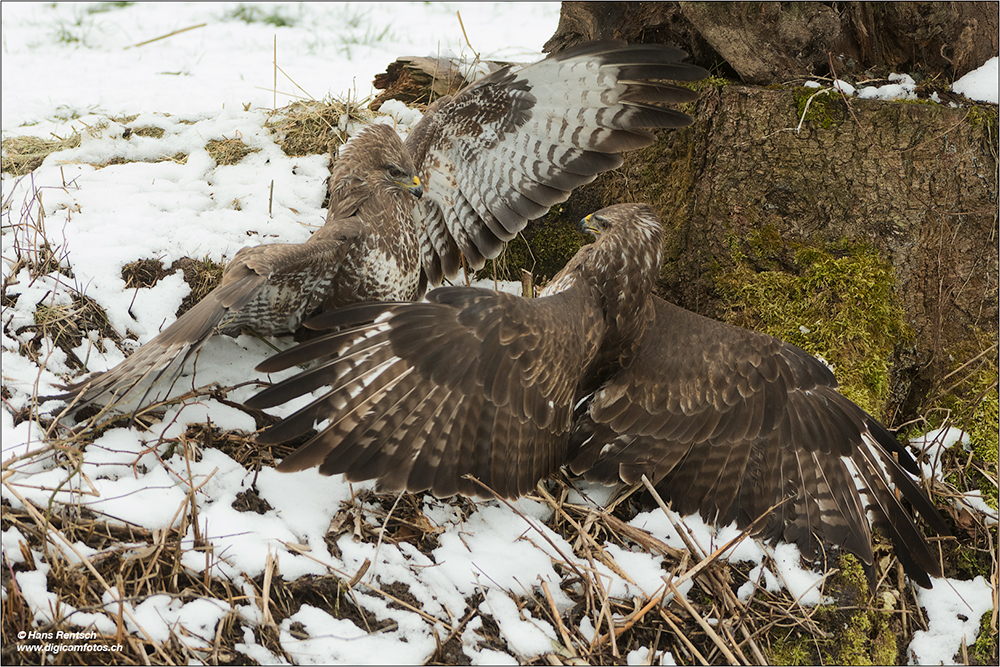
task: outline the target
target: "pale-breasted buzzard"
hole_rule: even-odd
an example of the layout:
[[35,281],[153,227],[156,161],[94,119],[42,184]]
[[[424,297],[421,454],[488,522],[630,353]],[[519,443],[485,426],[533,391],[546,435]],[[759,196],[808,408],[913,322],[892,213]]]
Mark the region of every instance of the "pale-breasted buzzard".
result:
[[880,423],[838,392],[831,370],[803,350],[774,338],[698,316],[650,294],[661,267],[663,235],[660,223],[648,204],[624,204],[603,209],[583,221],[599,239],[581,250],[536,300],[474,288],[440,288],[428,294],[428,303],[361,304],[321,315],[306,326],[333,331],[281,353],[257,367],[267,373],[314,360],[315,366],[262,392],[247,402],[251,407],[267,408],[322,387],[319,398],[258,436],[261,444],[278,443],[301,436],[318,426],[320,432],[280,463],[278,470],[293,471],[318,465],[322,474],[346,473],[347,480],[377,479],[386,490],[429,491],[438,496],[484,494],[469,474],[506,498],[524,494],[563,464],[590,479],[606,483],[635,482],[645,474],[681,513],[699,512],[707,519],[746,526],[778,505],[754,530],[759,537],[795,542],[810,556],[821,542],[840,545],[870,565],[873,560],[869,520],[891,539],[908,575],[928,587],[928,575],[941,576],[940,566],[892,486],[941,534],[948,531],[933,505],[908,475],[919,471],[910,455]]
[[[326,224],[307,243],[246,247],[234,257],[219,288],[117,367],[70,386],[60,398],[73,399],[77,407],[112,393],[118,401],[165,376],[172,376],[213,332],[237,333],[246,325],[262,333],[294,332],[304,318],[319,311],[362,301],[411,299],[459,272],[461,254],[477,269],[531,220],[543,216],[553,204],[564,201],[574,188],[621,164],[621,152],[650,144],[655,139],[645,128],[680,127],[692,122],[686,114],[656,105],[689,102],[698,98],[694,92],[662,80],[696,80],[708,75],[702,68],[678,62],[687,54],[668,46],[598,42],[569,50],[528,66],[502,68],[453,96],[434,102],[403,145],[387,127],[374,126],[355,138],[341,156],[331,177],[331,202]],[[408,196],[418,183],[423,187],[423,198]]]

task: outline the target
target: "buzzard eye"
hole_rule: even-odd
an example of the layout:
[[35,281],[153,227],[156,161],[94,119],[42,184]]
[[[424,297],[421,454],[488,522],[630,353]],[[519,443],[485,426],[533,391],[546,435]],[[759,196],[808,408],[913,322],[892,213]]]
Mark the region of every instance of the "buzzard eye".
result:
[[404,172],[400,168],[396,167],[390,167],[389,172],[390,176],[397,179],[404,176]]

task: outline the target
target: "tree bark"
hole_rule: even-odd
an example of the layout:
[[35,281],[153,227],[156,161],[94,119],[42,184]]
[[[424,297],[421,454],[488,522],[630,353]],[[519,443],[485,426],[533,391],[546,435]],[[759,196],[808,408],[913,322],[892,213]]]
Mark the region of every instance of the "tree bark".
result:
[[616,38],[632,43],[673,43],[691,54],[691,61],[725,77],[758,84],[784,83],[797,78],[832,75],[829,62],[832,56],[838,73],[873,78],[894,71],[916,74],[918,80],[942,78],[948,84],[997,55],[999,19],[997,2],[765,2],[743,3],[701,2],[564,2],[557,32],[544,46],[545,52],[556,52],[588,40]]

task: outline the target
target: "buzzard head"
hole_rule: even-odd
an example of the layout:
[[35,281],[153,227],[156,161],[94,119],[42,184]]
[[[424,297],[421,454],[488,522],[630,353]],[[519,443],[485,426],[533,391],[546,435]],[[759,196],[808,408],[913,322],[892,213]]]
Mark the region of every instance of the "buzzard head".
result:
[[403,167],[391,164],[387,168],[387,172],[392,183],[409,192],[419,199],[423,195],[423,190],[419,178],[415,175],[408,174]]
[[579,221],[578,226],[578,230],[582,233],[589,234],[596,239],[603,233],[612,227],[613,223],[611,219],[601,215],[601,211],[588,215]]
[[374,190],[404,190],[418,198],[422,196],[423,190],[411,157],[393,128],[384,124],[376,124],[366,128],[345,146],[338,163],[347,162],[353,164],[353,175],[360,178]]
[[347,217],[365,210],[364,216],[369,222],[380,219],[386,211],[398,209],[400,215],[409,210],[412,201],[411,196],[420,198],[424,192],[411,156],[392,127],[382,124],[375,124],[365,128],[343,147],[331,171],[330,182],[331,205],[328,219]]
[[[598,273],[603,276],[631,274],[633,279],[654,282],[658,276],[662,259],[663,230],[655,211],[647,204],[617,204],[602,209],[583,218],[578,224],[579,231],[594,236],[596,240],[590,253],[588,264],[596,268],[595,277]],[[635,291],[634,287],[626,291]]]

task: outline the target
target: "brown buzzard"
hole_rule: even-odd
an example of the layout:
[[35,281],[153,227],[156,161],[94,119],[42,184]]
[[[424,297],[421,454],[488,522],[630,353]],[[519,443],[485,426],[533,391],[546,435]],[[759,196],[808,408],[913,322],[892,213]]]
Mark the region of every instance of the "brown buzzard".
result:
[[747,526],[778,505],[754,530],[762,539],[791,541],[812,557],[821,542],[842,546],[870,565],[873,560],[869,520],[891,539],[908,575],[925,587],[941,567],[892,486],[941,534],[948,529],[930,501],[906,473],[919,473],[911,456],[881,424],[838,392],[831,370],[803,350],[772,337],[701,317],[650,294],[661,267],[663,235],[657,216],[647,204],[624,204],[603,209],[583,221],[599,239],[581,250],[536,300],[474,288],[439,288],[428,295],[429,302],[361,304],[322,315],[306,323],[309,328],[334,330],[282,353],[257,366],[264,373],[318,360],[317,365],[254,396],[247,405],[262,409],[321,388],[318,398],[258,437],[268,445],[320,430],[277,467],[290,472],[318,465],[323,474],[345,473],[350,481],[376,478],[385,489],[447,494],[483,495],[472,475],[506,498],[524,494],[563,464],[593,481],[636,482],[644,473],[681,513],[699,512],[708,520]]
[[54,398],[74,399],[77,408],[108,394],[117,402],[129,400],[144,389],[147,393],[161,377],[173,377],[214,332],[236,335],[246,326],[264,335],[295,332],[304,318],[327,309],[366,300],[382,298],[406,299],[417,296],[419,269],[416,232],[409,222],[412,201],[422,193],[413,163],[395,131],[387,125],[374,125],[366,129],[346,146],[331,175],[331,202],[326,224],[302,244],[273,244],[242,248],[228,265],[220,285],[176,321],[116,367],[66,387],[67,393]]
[[[133,396],[162,377],[173,377],[213,332],[237,333],[247,325],[264,334],[290,333],[314,312],[358,302],[420,298],[428,284],[435,285],[458,274],[461,253],[477,269],[531,220],[543,216],[553,204],[565,201],[572,189],[621,164],[620,153],[650,144],[655,139],[645,128],[688,126],[690,116],[658,105],[691,102],[697,94],[662,80],[696,80],[708,75],[702,68],[678,62],[687,54],[667,46],[598,42],[560,53],[529,66],[506,66],[454,95],[434,102],[403,145],[387,126],[374,126],[352,140],[331,174],[331,202],[326,225],[304,244],[267,245],[241,249],[227,269],[221,286],[117,367],[72,385],[59,398],[74,400],[76,408],[109,394],[117,401]],[[423,198],[407,195],[422,183]]]

